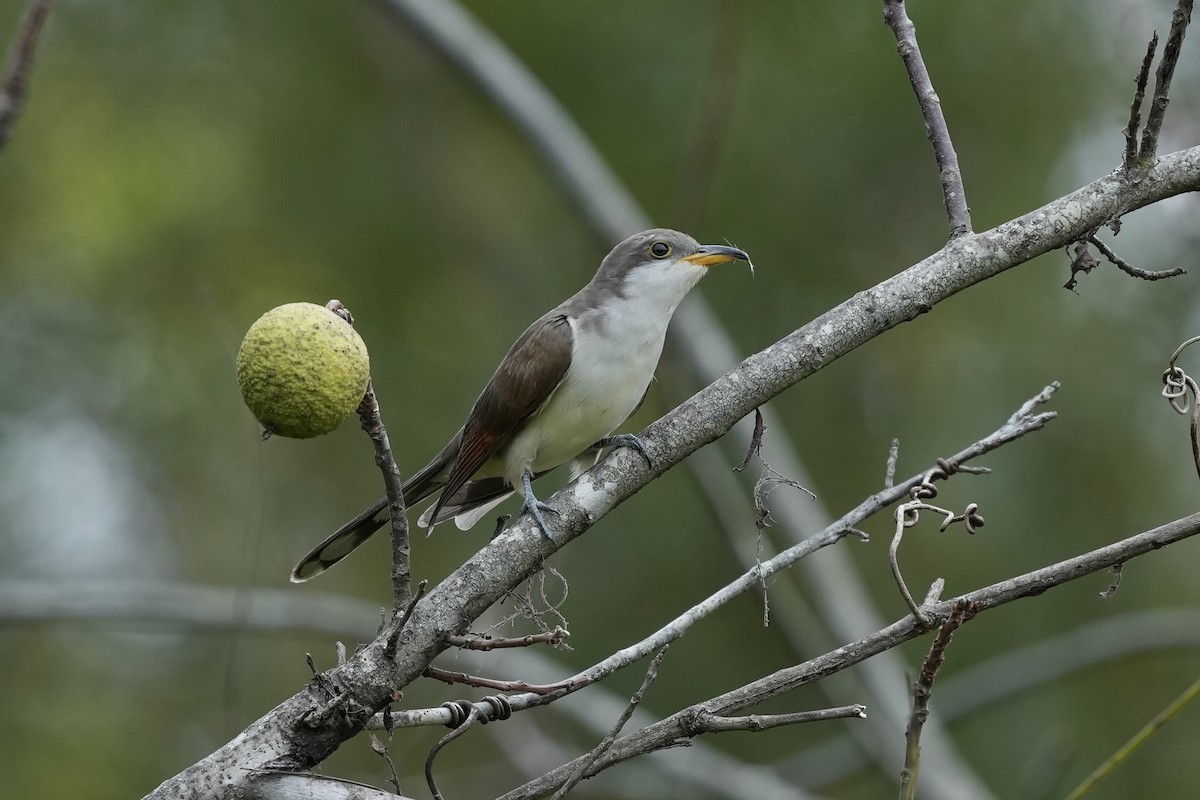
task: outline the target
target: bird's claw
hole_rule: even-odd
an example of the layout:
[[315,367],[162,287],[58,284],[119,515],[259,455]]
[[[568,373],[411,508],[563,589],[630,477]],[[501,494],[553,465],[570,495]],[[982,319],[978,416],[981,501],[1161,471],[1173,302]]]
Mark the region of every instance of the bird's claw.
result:
[[653,462],[644,443],[641,438],[633,434],[619,434],[614,436],[606,437],[598,441],[593,447],[599,449],[610,447],[627,447],[635,450],[644,460],[649,468],[653,468]]
[[541,512],[546,511],[559,515],[558,511],[548,504],[538,500],[532,491],[530,474],[527,470],[522,476],[523,480],[524,496],[523,511],[529,513],[536,523],[544,536],[553,542],[546,522]]

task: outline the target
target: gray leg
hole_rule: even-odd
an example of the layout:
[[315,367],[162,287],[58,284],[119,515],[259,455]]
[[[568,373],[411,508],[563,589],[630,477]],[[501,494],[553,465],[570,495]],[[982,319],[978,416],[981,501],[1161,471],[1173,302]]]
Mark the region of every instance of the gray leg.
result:
[[538,500],[532,491],[531,484],[532,475],[529,471],[525,470],[522,475],[524,495],[524,503],[523,510],[528,511],[530,515],[535,521],[546,538],[551,539],[545,520],[540,512],[547,511],[557,514],[558,512],[551,506]]

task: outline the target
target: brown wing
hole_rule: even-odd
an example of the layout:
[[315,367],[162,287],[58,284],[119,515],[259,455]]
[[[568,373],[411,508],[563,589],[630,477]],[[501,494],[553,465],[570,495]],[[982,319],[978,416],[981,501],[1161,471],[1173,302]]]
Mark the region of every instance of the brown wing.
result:
[[566,314],[552,313],[532,324],[512,346],[478,399],[464,427],[458,455],[441,496],[430,518],[436,520],[443,505],[491,458],[504,447],[551,395],[565,375],[570,364],[573,335]]

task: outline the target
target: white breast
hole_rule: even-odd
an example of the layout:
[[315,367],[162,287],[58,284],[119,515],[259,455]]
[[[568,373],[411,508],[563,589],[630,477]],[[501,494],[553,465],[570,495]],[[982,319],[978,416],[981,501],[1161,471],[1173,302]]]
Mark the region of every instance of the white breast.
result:
[[504,475],[517,486],[522,470],[543,471],[568,462],[596,441],[609,435],[633,413],[652,379],[663,347],[667,326],[678,303],[705,272],[703,268],[681,263],[637,271],[629,276],[624,297],[609,296],[603,315],[570,320],[573,334],[572,364],[565,379],[538,413],[514,439],[504,457]]

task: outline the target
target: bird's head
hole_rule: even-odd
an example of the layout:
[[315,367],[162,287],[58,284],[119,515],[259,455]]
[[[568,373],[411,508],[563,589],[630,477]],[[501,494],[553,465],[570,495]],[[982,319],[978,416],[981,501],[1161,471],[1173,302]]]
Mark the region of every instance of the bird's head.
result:
[[661,294],[673,307],[700,279],[710,266],[735,260],[749,261],[748,255],[740,249],[724,245],[703,245],[689,235],[671,229],[655,228],[633,235],[617,245],[604,259],[594,280],[619,295]]

